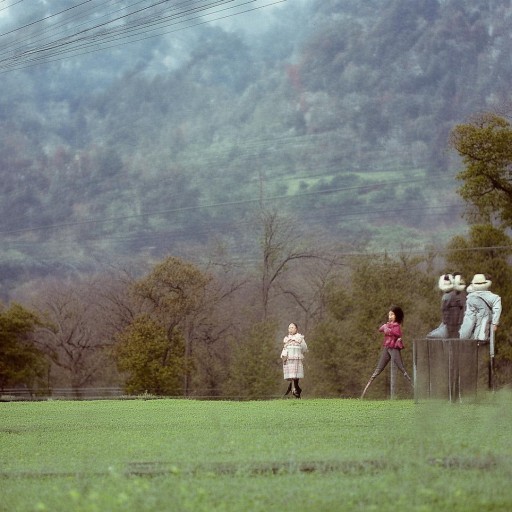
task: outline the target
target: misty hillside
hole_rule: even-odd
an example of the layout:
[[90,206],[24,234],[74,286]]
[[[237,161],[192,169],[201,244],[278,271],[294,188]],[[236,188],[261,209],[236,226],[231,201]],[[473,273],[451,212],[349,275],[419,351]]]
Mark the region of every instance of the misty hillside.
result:
[[48,17],[70,2],[35,3],[37,9],[21,4],[0,19],[0,69],[2,82],[0,99],[1,255],[0,276],[6,286],[28,276],[60,271],[93,270],[104,264],[140,257],[157,258],[169,253],[197,258],[213,244],[221,244],[242,261],[253,257],[258,245],[258,210],[275,207],[296,219],[304,237],[325,237],[345,248],[396,249],[406,244],[417,247],[443,244],[457,231],[464,230],[463,205],[456,193],[458,162],[446,143],[452,126],[479,111],[501,107],[509,102],[512,79],[512,10],[511,1],[411,0],[289,0],[283,4],[229,17],[225,23],[205,22],[164,34],[72,56],[44,60],[44,51],[35,66],[22,60],[21,44],[29,45],[34,20],[41,20],[47,35],[58,22],[72,34],[81,26],[66,13]]

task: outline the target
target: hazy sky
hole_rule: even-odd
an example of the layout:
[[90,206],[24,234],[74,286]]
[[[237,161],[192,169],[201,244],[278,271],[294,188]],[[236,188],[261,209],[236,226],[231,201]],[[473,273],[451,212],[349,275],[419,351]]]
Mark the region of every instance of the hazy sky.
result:
[[[128,19],[123,16],[124,10],[116,10],[103,3],[104,9],[95,8],[93,4],[85,5],[79,2],[69,5],[78,6],[80,10],[51,8],[51,2],[45,15],[36,11],[31,3],[9,2],[10,7],[1,7],[4,3],[0,0],[0,57],[4,58],[4,68],[9,67],[22,66],[25,59],[32,59],[32,54],[37,51],[37,60],[51,59],[52,55],[57,52],[72,57],[90,50],[115,47],[117,43],[131,43],[150,37],[167,37],[179,46],[180,39],[186,39],[186,31],[208,22],[221,27],[227,31],[237,31],[253,36],[267,31],[276,17],[289,15],[295,8],[313,0],[239,0],[223,2],[212,7],[199,7],[205,4],[198,3],[197,12],[192,12],[184,7],[173,9],[172,4],[155,6],[145,13],[135,11],[133,5],[129,8],[137,15]],[[168,17],[165,23],[154,23],[148,15],[154,12],[155,16],[160,15]],[[123,26],[126,36],[120,33]],[[63,12],[58,16],[53,16],[58,12]]]
[[236,16],[232,16],[215,22],[214,23],[219,25],[226,30],[242,30],[248,32],[258,32],[264,30],[268,21],[269,16],[277,15],[280,10],[291,4],[301,4],[311,0],[258,0],[247,5],[240,9],[240,14]]

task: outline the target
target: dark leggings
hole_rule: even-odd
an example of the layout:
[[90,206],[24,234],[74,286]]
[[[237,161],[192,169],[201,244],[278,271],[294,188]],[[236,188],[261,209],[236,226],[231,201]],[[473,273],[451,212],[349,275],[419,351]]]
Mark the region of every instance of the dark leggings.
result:
[[372,375],[372,379],[379,375],[384,369],[390,361],[391,359],[404,375],[408,375],[405,368],[401,357],[401,353],[400,349],[395,349],[383,347],[377,366],[375,370]]

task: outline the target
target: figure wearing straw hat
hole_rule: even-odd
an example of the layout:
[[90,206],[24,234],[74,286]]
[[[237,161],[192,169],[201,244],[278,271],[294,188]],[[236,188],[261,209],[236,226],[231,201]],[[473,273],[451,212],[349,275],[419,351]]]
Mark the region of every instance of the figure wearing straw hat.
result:
[[489,385],[492,390],[495,384],[494,379],[494,368],[495,346],[494,338],[499,322],[502,310],[501,297],[488,289],[491,287],[492,281],[488,275],[480,274],[475,274],[471,283],[467,289],[466,311],[462,325],[460,329],[460,338],[464,339],[485,340],[489,340],[490,347],[489,370]]
[[470,285],[467,289],[466,309],[461,327],[459,333],[461,339],[470,339],[485,340],[490,339],[492,333],[493,335],[498,326],[502,310],[501,297],[489,290],[491,286],[492,282],[489,277],[483,274],[475,274]]

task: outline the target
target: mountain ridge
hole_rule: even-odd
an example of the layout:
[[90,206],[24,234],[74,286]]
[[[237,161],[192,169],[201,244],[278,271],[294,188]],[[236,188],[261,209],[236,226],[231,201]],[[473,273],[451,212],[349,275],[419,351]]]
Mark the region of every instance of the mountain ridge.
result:
[[237,244],[233,240],[257,237],[256,214],[261,205],[279,209],[295,218],[306,237],[322,228],[324,235],[347,245],[365,243],[368,248],[396,248],[401,236],[386,237],[391,226],[417,247],[444,243],[453,233],[465,230],[455,177],[459,164],[447,141],[451,128],[475,112],[506,104],[512,75],[511,50],[512,7],[509,1],[475,2],[470,6],[455,0],[359,2],[335,0],[291,3],[275,10],[264,37],[255,42],[242,32],[230,32],[211,24],[186,31],[181,45],[187,48],[180,65],[166,71],[155,62],[177,47],[174,38],[160,38],[119,49],[110,57],[104,53],[6,74],[0,106],[0,170],[5,190],[0,202],[3,240],[1,275],[7,281],[65,268],[93,271],[104,261],[122,261],[140,256],[158,258],[167,253],[194,254],[198,246],[206,248],[212,239],[223,239],[241,257],[254,257],[258,242]]

